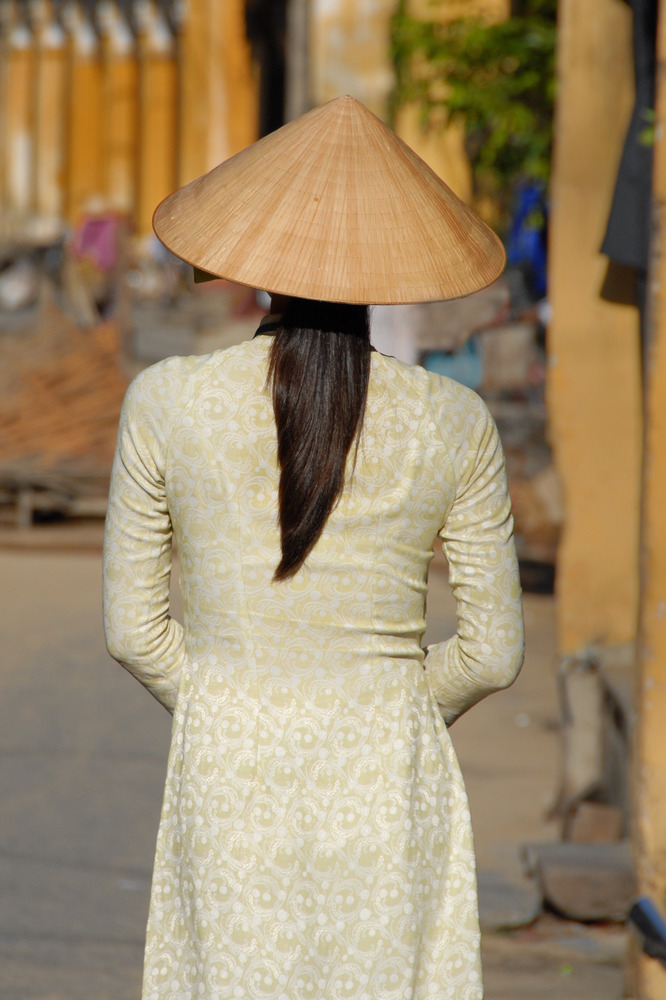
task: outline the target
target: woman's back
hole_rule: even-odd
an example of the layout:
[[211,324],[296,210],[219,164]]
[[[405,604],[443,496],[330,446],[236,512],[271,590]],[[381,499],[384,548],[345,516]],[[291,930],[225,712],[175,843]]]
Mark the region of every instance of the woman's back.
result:
[[[435,698],[453,714],[513,677],[520,660],[521,639],[517,581],[497,434],[479,397],[454,383],[374,353],[366,409],[355,467],[350,455],[344,492],[305,563],[291,579],[273,582],[281,551],[277,515],[278,468],[272,402],[266,383],[270,338],[263,337],[207,358],[171,359],[142,374],[131,389],[124,409],[107,535],[106,580],[110,649],[174,712],[174,729],[158,844],[146,957],[145,998],[180,998],[184,978],[211,997],[342,997],[366,1000],[438,997],[475,1000],[481,996],[471,831],[462,778]],[[422,649],[426,579],[434,538],[442,528],[461,617],[460,634],[430,653],[425,667]],[[178,542],[185,615],[183,630],[168,617],[168,541],[171,522]]]
[[[191,657],[221,655],[250,660],[260,648],[283,651],[306,636],[311,658],[325,655],[324,644],[342,637],[346,651],[352,643],[364,655],[420,657],[427,569],[436,535],[444,525],[489,423],[484,406],[473,393],[449,381],[374,353],[365,418],[355,465],[350,454],[344,493],[326,523],[321,538],[296,576],[276,584],[272,578],[281,554],[277,512],[278,471],[272,402],[265,382],[270,338],[261,337],[233,349],[204,358],[170,359],[143,374],[135,385],[130,416],[164,467],[166,498],[179,549],[188,653]],[[473,514],[478,518],[481,507],[507,503],[491,487]],[[495,574],[492,585],[498,591],[505,582]],[[500,452],[491,457],[500,465]]]

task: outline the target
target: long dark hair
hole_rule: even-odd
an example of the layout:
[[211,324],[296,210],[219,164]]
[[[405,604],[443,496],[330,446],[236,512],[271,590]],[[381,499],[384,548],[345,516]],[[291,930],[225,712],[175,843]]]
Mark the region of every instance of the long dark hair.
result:
[[276,581],[285,580],[296,573],[317,541],[343,489],[347,456],[355,440],[357,448],[364,415],[370,371],[369,317],[368,307],[290,298],[271,346],[268,381],[271,388],[277,431],[277,451],[280,468],[279,499],[279,518],[282,557],[274,575]]

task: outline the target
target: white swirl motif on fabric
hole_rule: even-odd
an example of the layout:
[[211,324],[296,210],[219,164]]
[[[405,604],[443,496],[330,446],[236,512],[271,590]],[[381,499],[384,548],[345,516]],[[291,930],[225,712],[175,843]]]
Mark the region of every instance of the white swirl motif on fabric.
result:
[[[105,627],[109,650],[175,717],[156,855],[147,938],[143,998],[147,1000],[478,1000],[482,997],[473,841],[464,784],[446,726],[486,694],[512,683],[522,661],[523,638],[520,594],[502,452],[495,426],[480,398],[455,383],[373,352],[368,401],[356,467],[314,550],[292,580],[271,582],[278,560],[276,431],[266,379],[269,338],[263,337],[205,358],[171,358],[141,373],[129,388],[122,413],[109,504],[105,545]],[[421,651],[428,566],[437,534],[442,537],[458,608],[459,632],[445,643]],[[168,614],[172,536],[178,543],[184,608],[182,625]]]

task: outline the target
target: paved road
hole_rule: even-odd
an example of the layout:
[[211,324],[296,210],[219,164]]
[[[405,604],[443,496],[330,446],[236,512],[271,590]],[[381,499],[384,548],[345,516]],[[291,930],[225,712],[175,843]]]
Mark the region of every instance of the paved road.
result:
[[4,1000],[138,1000],[141,958],[152,856],[169,733],[169,716],[107,657],[102,641],[100,603],[100,560],[98,555],[45,555],[0,553],[0,602],[3,617],[0,674],[0,873],[0,997]]
[[[169,717],[141,688],[106,656],[101,635],[99,553],[0,552],[0,1000],[138,1000],[143,939],[152,858],[169,735]],[[512,690],[486,702],[457,725],[453,736],[468,780],[481,867],[513,874],[519,842],[553,834],[542,815],[553,790],[557,765],[554,692],[552,677],[552,599],[532,596],[526,606],[531,651],[523,677]],[[515,937],[488,936],[485,944],[487,1000],[620,1000],[622,935],[604,931],[592,932],[547,920]],[[430,599],[431,639],[447,633],[453,621],[442,577],[436,577]]]

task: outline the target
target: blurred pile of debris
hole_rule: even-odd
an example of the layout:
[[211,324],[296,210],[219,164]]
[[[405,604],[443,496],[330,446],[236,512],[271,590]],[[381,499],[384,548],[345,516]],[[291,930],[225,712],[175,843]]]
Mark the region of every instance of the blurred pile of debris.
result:
[[110,322],[100,323],[92,331],[81,330],[54,306],[44,305],[31,329],[0,339],[0,513],[4,522],[13,520],[24,528],[46,514],[99,516],[103,514],[117,421],[128,379],[117,369],[118,339],[116,327]]

